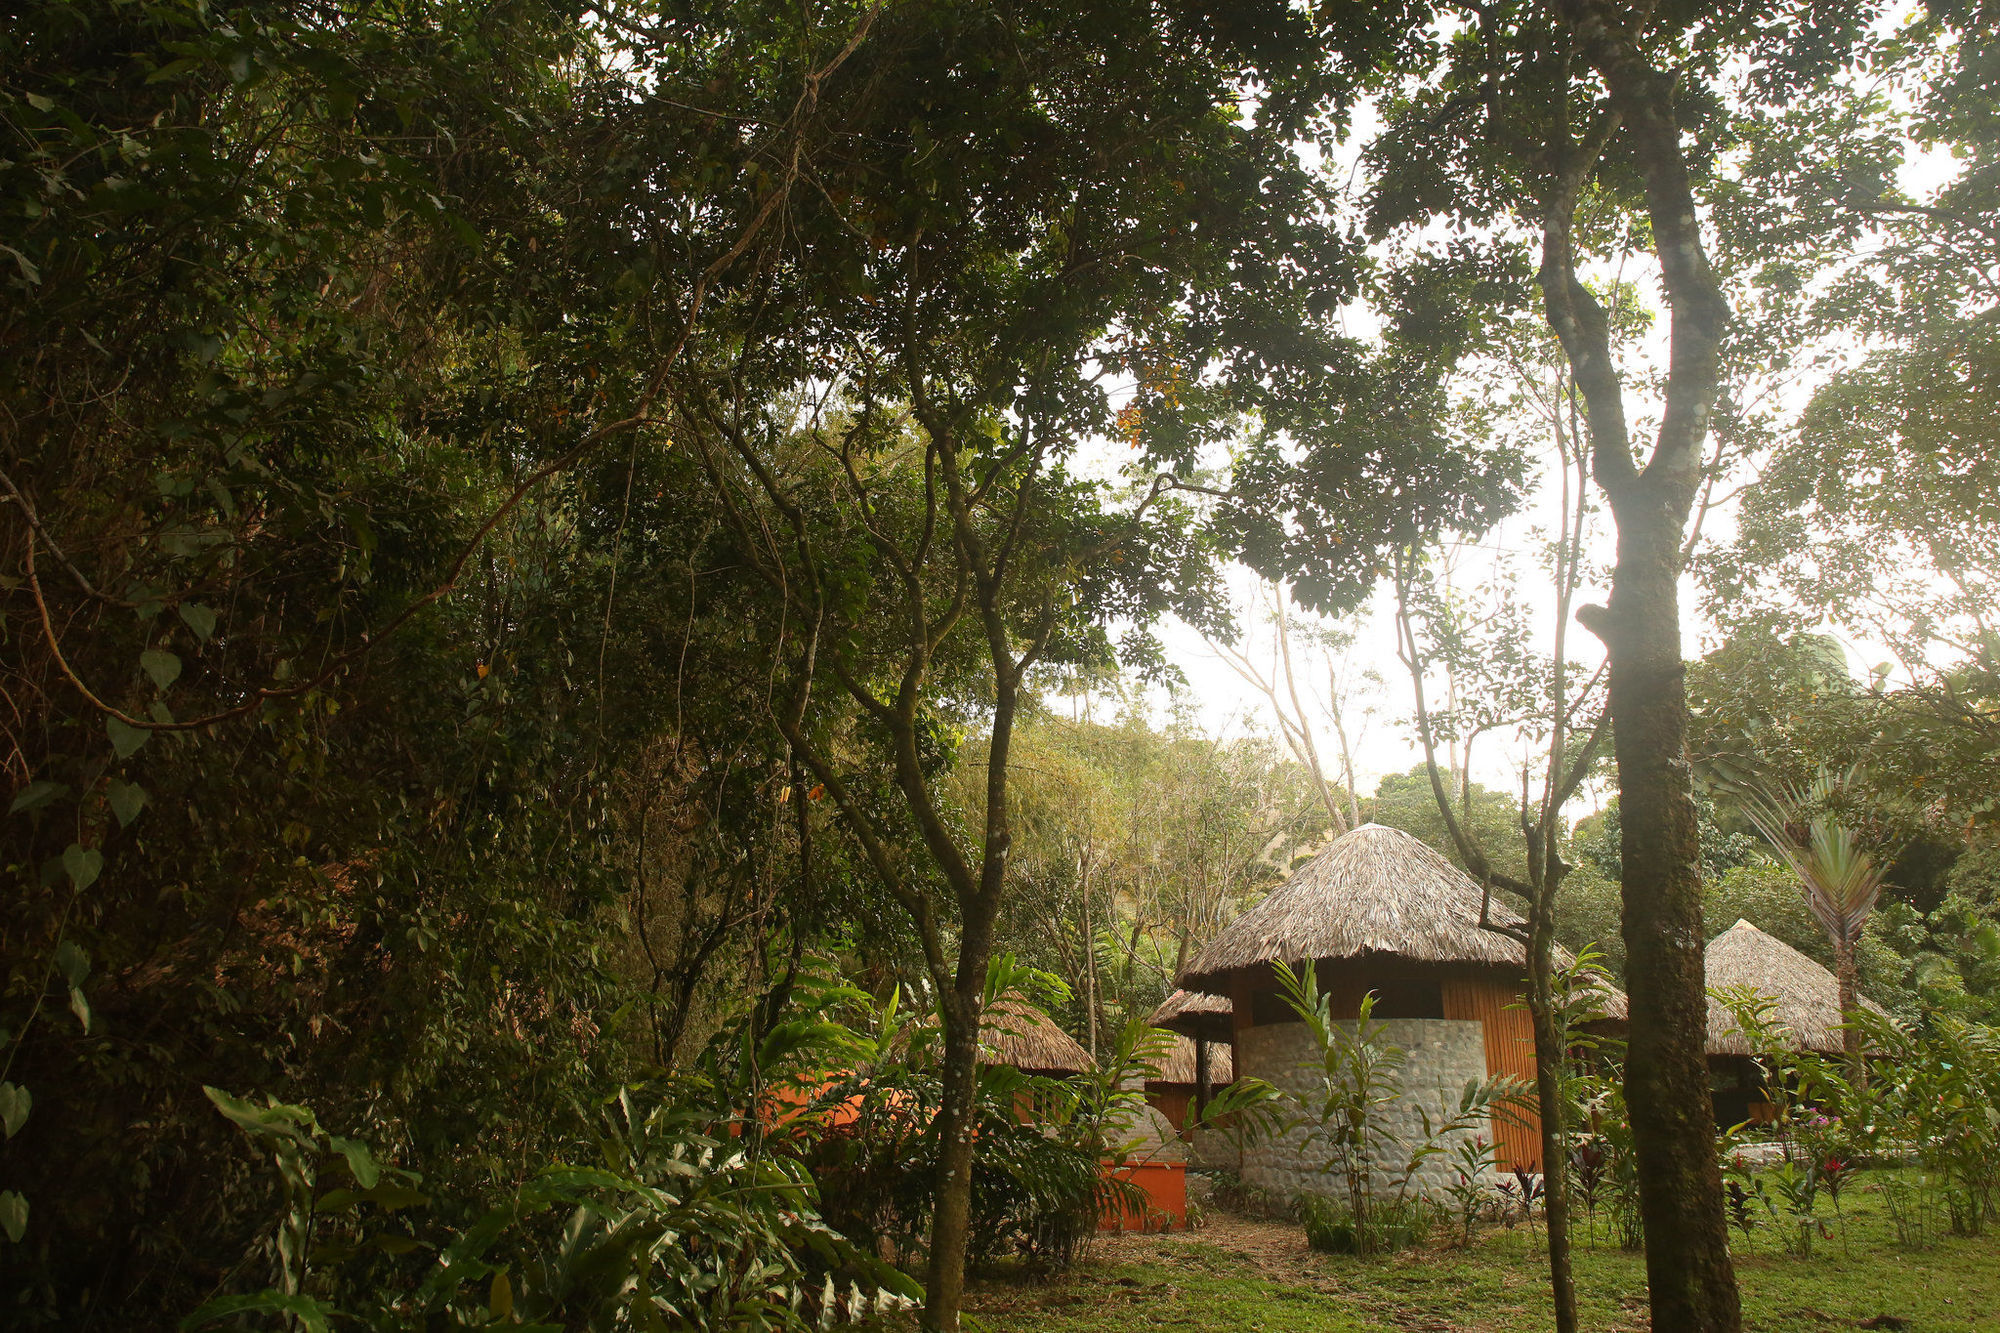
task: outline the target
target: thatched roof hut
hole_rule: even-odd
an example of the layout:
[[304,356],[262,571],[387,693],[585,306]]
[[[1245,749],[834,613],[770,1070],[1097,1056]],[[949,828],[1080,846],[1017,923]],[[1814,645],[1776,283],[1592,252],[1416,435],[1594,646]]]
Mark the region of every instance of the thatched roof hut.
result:
[[[1194,1086],[1197,1081],[1194,1041],[1176,1032],[1172,1038],[1172,1045],[1160,1061],[1157,1076],[1145,1080],[1148,1086],[1163,1084]],[[1211,1044],[1209,1050],[1209,1079],[1211,1086],[1219,1087],[1231,1083],[1234,1077],[1231,1045],[1225,1042]]]
[[1229,1042],[1233,1032],[1232,1003],[1227,997],[1177,989],[1149,1016],[1148,1025],[1179,1034],[1184,1038],[1196,1038],[1213,1042]]
[[[1519,1001],[1527,974],[1527,948],[1515,935],[1526,923],[1499,894],[1489,894],[1442,855],[1407,832],[1369,823],[1340,836],[1202,949],[1177,980],[1186,991],[1229,997],[1234,1041],[1234,1072],[1290,1088],[1317,1059],[1278,987],[1273,964],[1312,965],[1333,1020],[1354,1020],[1365,1002],[1406,1052],[1405,1101],[1502,1072],[1531,1082],[1535,1071],[1532,1025]],[[1286,1191],[1311,1186],[1310,1154],[1301,1144],[1268,1143],[1244,1159],[1245,1180]],[[1495,1122],[1492,1134],[1505,1164],[1534,1170],[1539,1162],[1539,1132],[1530,1113]],[[1603,1007],[1622,1018],[1624,997],[1613,989]]]
[[[1219,995],[1230,994],[1230,973],[1280,962],[1295,966],[1307,960],[1393,958],[1432,964],[1482,964],[1524,970],[1526,953],[1519,941],[1481,926],[1482,891],[1466,874],[1410,833],[1369,823],[1340,836],[1254,908],[1239,916],[1200,952],[1176,981],[1184,989]],[[1522,917],[1494,895],[1487,907],[1487,919],[1498,926],[1522,926]]]
[[[1747,986],[1777,1002],[1773,1017],[1794,1032],[1800,1049],[1836,1055],[1843,1051],[1838,983],[1834,975],[1815,960],[1741,919],[1710,942],[1705,952],[1706,980],[1711,991]],[[1712,1056],[1751,1056],[1751,1044],[1727,1009],[1711,996],[1708,1002],[1707,1052]],[[1877,1012],[1885,1012],[1874,1002],[1862,996],[1861,1003]]]
[[1012,991],[987,1006],[982,1016],[980,1037],[983,1057],[993,1063],[1006,1064],[1028,1073],[1057,1075],[1087,1072],[1097,1067],[1089,1052],[1065,1032],[1045,1012]]

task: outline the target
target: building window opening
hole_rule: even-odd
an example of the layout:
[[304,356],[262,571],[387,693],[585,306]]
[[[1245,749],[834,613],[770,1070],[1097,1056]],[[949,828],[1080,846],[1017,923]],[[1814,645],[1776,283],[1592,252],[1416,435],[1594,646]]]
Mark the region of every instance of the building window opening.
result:
[[1444,1015],[1440,982],[1433,980],[1401,980],[1385,982],[1375,988],[1376,998],[1372,1013],[1375,1019],[1442,1019]]

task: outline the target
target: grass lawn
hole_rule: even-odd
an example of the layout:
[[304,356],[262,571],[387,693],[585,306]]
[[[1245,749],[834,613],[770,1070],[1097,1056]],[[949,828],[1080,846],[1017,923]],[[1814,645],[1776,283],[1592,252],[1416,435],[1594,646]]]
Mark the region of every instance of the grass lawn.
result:
[[[969,1325],[997,1333],[1127,1333],[1142,1329],[1225,1330],[1229,1333],[1339,1333],[1392,1329],[1406,1333],[1541,1333],[1551,1327],[1543,1247],[1520,1231],[1488,1231],[1468,1249],[1441,1247],[1370,1260],[1312,1254],[1296,1226],[1223,1216],[1192,1234],[1104,1238],[1071,1274],[1044,1284],[993,1278],[976,1283],[968,1301]],[[2000,1330],[2000,1236],[1946,1238],[1916,1253],[1898,1249],[1881,1201],[1864,1177],[1846,1195],[1846,1236],[1817,1241],[1811,1258],[1789,1257],[1769,1231],[1734,1240],[1747,1328],[1755,1330],[1902,1329],[1918,1331]],[[1575,1261],[1585,1329],[1645,1330],[1643,1259],[1602,1243],[1580,1249]]]

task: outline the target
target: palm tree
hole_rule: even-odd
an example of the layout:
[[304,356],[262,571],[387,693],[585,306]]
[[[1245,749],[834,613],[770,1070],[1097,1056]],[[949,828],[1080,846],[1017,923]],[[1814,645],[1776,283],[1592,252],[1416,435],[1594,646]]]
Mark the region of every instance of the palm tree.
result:
[[[1837,816],[1834,806],[1858,775],[1858,768],[1837,775],[1823,771],[1803,791],[1793,788],[1747,792],[1742,804],[1744,812],[1799,878],[1807,904],[1833,943],[1840,1007],[1845,1016],[1858,1008],[1856,949],[1867,920],[1878,899],[1887,868],[1863,842],[1855,829]],[[1843,1031],[1843,1050],[1858,1074],[1860,1063],[1860,1034],[1850,1026]]]

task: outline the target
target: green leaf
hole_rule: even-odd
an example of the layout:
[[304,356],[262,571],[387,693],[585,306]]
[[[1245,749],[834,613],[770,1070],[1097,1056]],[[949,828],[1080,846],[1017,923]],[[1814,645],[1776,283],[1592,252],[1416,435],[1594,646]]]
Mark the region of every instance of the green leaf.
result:
[[139,815],[147,799],[144,789],[137,784],[114,778],[107,785],[107,797],[111,808],[121,827],[128,827]]
[[429,1197],[406,1185],[391,1183],[382,1183],[366,1190],[362,1197],[385,1211],[391,1212],[411,1207],[421,1207],[428,1204]]
[[20,251],[11,246],[0,245],[0,253],[4,253],[12,256],[24,279],[31,284],[39,284],[41,280],[39,268]]
[[213,1086],[204,1085],[203,1091],[220,1112],[248,1132],[256,1136],[297,1142],[304,1138],[303,1130],[316,1128],[316,1120],[310,1111],[303,1107],[281,1104],[259,1107]]
[[211,638],[217,621],[217,614],[213,609],[198,603],[183,603],[177,608],[180,617],[202,642],[207,642]]
[[103,864],[103,854],[95,848],[86,848],[73,842],[62,854],[62,865],[73,887],[79,892],[89,888],[100,876]]
[[165,692],[182,673],[182,661],[177,655],[164,649],[150,648],[140,654],[140,664],[158,689]]
[[27,1200],[18,1192],[9,1190],[0,1193],[0,1228],[4,1228],[10,1242],[19,1243],[25,1233],[29,1209]]
[[27,1088],[7,1082],[0,1082],[0,1128],[4,1128],[5,1136],[10,1139],[17,1133],[29,1116],[32,1106],[32,1096]]
[[191,70],[198,68],[202,62],[190,57],[182,57],[171,61],[151,73],[145,81],[149,84],[177,79]]
[[358,1141],[335,1136],[330,1139],[330,1146],[345,1158],[350,1172],[360,1187],[365,1190],[372,1189],[379,1181],[380,1169],[367,1145]]
[[144,745],[151,735],[150,731],[130,725],[115,717],[106,717],[106,729],[117,758],[124,760]]
[[510,1281],[504,1270],[495,1273],[490,1284],[488,1308],[490,1317],[496,1322],[510,1320],[513,1314],[514,1302]]
[[331,1308],[315,1299],[301,1294],[287,1294],[271,1290],[256,1293],[221,1297],[206,1303],[182,1320],[179,1326],[183,1333],[245,1313],[262,1312],[290,1314],[305,1333],[328,1333]]
[[90,965],[87,953],[73,941],[65,940],[57,948],[54,959],[55,965],[70,986],[79,986],[88,974]]
[[9,809],[10,815],[40,808],[68,792],[67,784],[48,781],[36,781],[29,784],[16,795]]
[[87,998],[81,988],[71,987],[69,994],[69,1006],[71,1011],[77,1018],[84,1032],[88,1034],[92,1029],[93,1014]]

